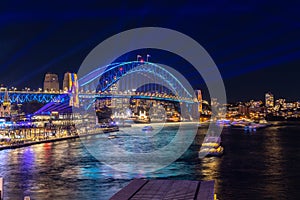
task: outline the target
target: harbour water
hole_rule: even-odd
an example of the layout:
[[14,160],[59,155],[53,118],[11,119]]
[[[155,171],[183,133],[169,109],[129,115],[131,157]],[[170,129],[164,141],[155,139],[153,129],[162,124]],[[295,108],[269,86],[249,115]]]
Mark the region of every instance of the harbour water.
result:
[[[134,178],[161,179],[216,180],[216,192],[220,200],[237,199],[300,199],[300,193],[299,189],[300,179],[300,123],[286,123],[280,122],[270,127],[250,133],[246,133],[242,130],[225,128],[222,133],[222,144],[225,150],[224,156],[199,159],[198,152],[206,130],[199,129],[196,138],[188,150],[178,159],[168,166],[158,171],[150,173],[133,173],[123,172],[110,168],[93,157],[82,143],[80,138],[57,142],[40,144],[17,149],[0,150],[0,176],[4,178],[5,200],[21,200],[25,196],[30,196],[32,200],[69,199],[98,199],[103,200],[108,199],[127,184]],[[172,140],[177,129],[177,125],[166,125],[159,137],[157,147],[165,145]],[[136,141],[130,143],[120,137],[112,140],[121,145],[125,143],[128,149],[144,149],[137,146]],[[129,135],[135,131],[129,128],[125,128],[121,131],[125,135]],[[92,142],[97,142],[97,138],[87,138]],[[99,135],[99,139],[104,136]]]

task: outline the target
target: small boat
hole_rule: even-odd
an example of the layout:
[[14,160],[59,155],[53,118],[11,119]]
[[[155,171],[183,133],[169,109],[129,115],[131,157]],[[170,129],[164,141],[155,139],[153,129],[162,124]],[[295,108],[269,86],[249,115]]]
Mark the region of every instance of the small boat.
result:
[[224,152],[224,148],[221,146],[216,147],[218,148],[205,148],[201,149],[199,153],[205,155],[207,157],[215,157],[222,156]]
[[114,135],[110,135],[109,134],[108,139],[114,139],[119,137],[115,135]]
[[199,152],[199,156],[202,157],[204,156],[208,157],[215,156],[222,156],[224,152],[224,148],[221,145],[221,138],[219,137],[215,137],[212,136],[205,138],[203,143],[202,144],[201,148]]
[[142,131],[150,131],[154,130],[152,126],[146,126],[142,128]]

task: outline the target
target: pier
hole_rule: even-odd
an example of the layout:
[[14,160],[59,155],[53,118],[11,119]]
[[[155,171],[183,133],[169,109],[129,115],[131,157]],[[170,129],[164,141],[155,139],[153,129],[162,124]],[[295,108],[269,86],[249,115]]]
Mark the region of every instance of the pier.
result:
[[200,181],[178,180],[154,180],[134,179],[126,186],[121,190],[112,196],[110,200],[148,200],[152,199],[161,200],[159,199],[170,200],[176,199],[185,200],[212,200],[216,199],[216,195],[214,193],[214,181]]
[[15,140],[13,139],[9,142],[5,142],[7,143],[0,142],[0,150],[8,149],[12,149],[29,146],[32,145],[44,143],[53,142],[71,139],[82,137],[92,136],[94,135],[118,131],[118,129],[110,128],[96,128],[88,130],[84,132],[75,132],[71,134],[64,134],[60,131],[61,132],[57,132],[56,136],[53,137],[49,136],[51,137],[44,135],[48,133],[49,132],[42,128],[27,128],[29,129],[24,129],[16,130],[22,134],[22,130],[25,137],[22,139]]

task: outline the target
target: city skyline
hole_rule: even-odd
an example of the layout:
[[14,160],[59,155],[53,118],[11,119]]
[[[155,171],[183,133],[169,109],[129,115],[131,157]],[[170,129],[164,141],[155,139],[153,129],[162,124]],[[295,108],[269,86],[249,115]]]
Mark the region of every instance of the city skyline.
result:
[[[57,75],[56,79],[58,79],[58,85],[56,85],[54,89],[53,87],[52,90],[57,91],[62,90],[60,91],[64,91],[65,87],[66,75],[72,72],[68,71],[67,71],[62,74],[60,74],[53,72],[49,72],[45,73],[43,77],[41,77],[41,85],[39,88],[38,86],[32,87],[26,86],[18,88],[13,86],[8,88],[5,84],[1,83],[0,84],[1,88],[7,88],[7,90],[11,90],[20,91],[24,90],[33,91],[50,91],[51,89],[49,88],[45,88],[45,80],[46,76],[50,74],[53,75]],[[273,100],[284,99],[289,101],[290,102],[300,102],[300,98],[296,99],[293,99],[287,96],[278,95],[274,95],[274,93],[273,92],[269,90],[264,93],[260,94],[259,93],[259,97],[253,98],[254,97],[250,97],[247,99],[243,98],[239,99],[236,99],[236,101],[226,101],[230,104],[232,104],[242,102],[257,101],[261,101],[265,102],[267,101],[265,95],[270,94],[272,95]],[[197,92],[198,90],[202,91],[201,88],[196,88],[195,90],[195,94],[197,97]],[[208,97],[209,95],[204,93],[204,97]],[[207,101],[208,99],[203,98]]]

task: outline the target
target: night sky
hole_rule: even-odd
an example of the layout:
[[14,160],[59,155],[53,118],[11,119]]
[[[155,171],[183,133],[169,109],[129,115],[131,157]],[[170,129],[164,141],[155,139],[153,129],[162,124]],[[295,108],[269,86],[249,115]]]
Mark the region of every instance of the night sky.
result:
[[[35,88],[42,87],[44,74],[48,72],[58,73],[62,80],[65,71],[76,72],[84,59],[91,50],[101,42],[107,38],[122,31],[134,28],[150,26],[170,28],[181,32],[193,38],[207,50],[219,68],[225,84],[228,100],[229,102],[264,98],[264,93],[270,91],[275,94],[275,98],[285,97],[289,100],[300,100],[299,88],[300,84],[300,4],[295,1],[281,2],[271,1],[249,1],[242,3],[238,1],[210,1],[197,4],[171,1],[160,4],[155,4],[150,1],[140,1],[136,3],[107,4],[107,1],[84,1],[80,4],[75,1],[58,1],[54,0],[47,4],[43,2],[29,1],[10,1],[1,1],[0,6],[0,83],[10,87],[14,86],[18,88],[30,87]],[[143,55],[151,52],[151,62],[157,62],[167,64],[179,70],[184,62],[175,56],[150,50],[134,51],[121,58],[134,61],[137,53]],[[182,72],[195,88],[205,87],[199,77],[194,74],[192,70],[185,68]]]

